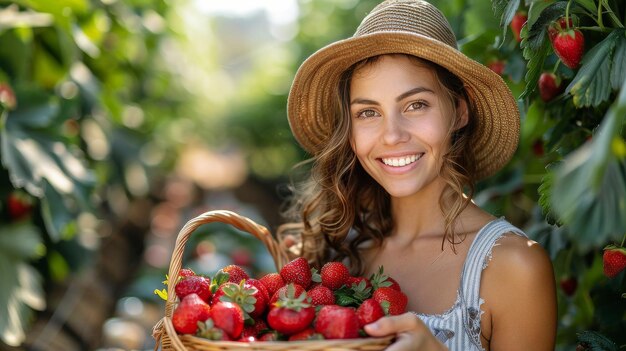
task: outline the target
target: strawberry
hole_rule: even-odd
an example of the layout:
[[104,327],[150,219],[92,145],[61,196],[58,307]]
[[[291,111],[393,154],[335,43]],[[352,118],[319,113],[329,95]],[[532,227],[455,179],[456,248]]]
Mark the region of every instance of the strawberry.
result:
[[614,245],[609,245],[604,248],[603,259],[603,271],[606,276],[610,278],[613,278],[626,268],[626,248],[622,247],[618,247]]
[[252,336],[242,336],[236,341],[241,342],[246,342],[250,343],[251,342],[255,342],[257,341],[256,337]]
[[379,302],[373,299],[367,299],[358,307],[356,312],[359,321],[359,325],[361,328],[368,324],[372,323],[376,321],[385,315],[383,308]]
[[555,53],[568,68],[575,69],[578,67],[584,52],[584,35],[577,29],[571,29],[558,32],[552,41],[552,45]]
[[9,110],[13,110],[17,106],[17,102],[15,94],[10,85],[9,85],[5,83],[0,83],[0,106],[2,106]]
[[278,339],[278,333],[275,331],[270,331],[266,333],[264,333],[259,337],[256,339],[259,341],[277,341]]
[[535,140],[532,146],[533,154],[539,157],[543,156],[544,154],[544,150],[543,141],[539,138]]
[[268,327],[266,323],[263,319],[259,319],[254,321],[254,324],[250,325],[245,325],[241,335],[242,339],[244,337],[258,337],[261,333],[264,330],[268,329]]
[[364,282],[366,288],[372,288],[372,285],[369,279],[364,277],[351,277],[350,276],[346,282],[347,287],[351,287],[355,284],[358,286],[360,282]]
[[544,72],[540,75],[538,82],[539,91],[541,99],[545,102],[548,102],[561,93],[564,89],[562,82],[554,73]]
[[[250,285],[249,281],[241,280],[239,284],[235,284],[231,282],[223,284],[215,295],[217,297],[219,290],[224,294],[219,296],[219,301],[231,302],[236,304],[244,311],[244,319],[257,318],[261,316],[265,310],[267,306],[269,298],[265,290],[258,289],[254,284],[261,284],[256,280],[252,280],[255,282]],[[212,303],[216,303],[214,299]]]
[[198,329],[198,322],[203,322],[209,318],[211,310],[210,306],[195,293],[191,293],[183,298],[174,311],[172,317],[172,323],[177,333],[182,334],[195,334]]
[[262,284],[264,285],[267,290],[269,296],[273,296],[276,291],[282,287],[286,285],[282,277],[277,273],[268,273],[259,279]]
[[505,62],[500,60],[496,60],[489,62],[487,65],[487,67],[496,73],[496,74],[501,75],[503,74],[505,67]]
[[344,339],[359,338],[359,321],[355,309],[350,307],[345,307],[334,305],[328,305],[321,308],[315,321],[315,331],[323,335],[325,339]]
[[216,327],[214,322],[212,319],[208,319],[206,322],[198,324],[198,330],[196,334],[198,336],[209,340],[222,341],[229,341],[232,339],[228,335],[223,329]]
[[209,318],[213,320],[215,327],[224,330],[228,335],[230,339],[238,339],[243,331],[244,323],[244,314],[240,307],[235,303],[219,301],[211,307],[210,315]]
[[211,297],[210,287],[207,281],[204,277],[198,276],[189,276],[185,277],[182,277],[175,287],[175,292],[179,299],[181,299],[190,294],[193,293],[197,294],[204,301],[208,302]]
[[322,285],[327,287],[332,290],[336,290],[343,286],[346,282],[350,276],[349,270],[343,263],[339,262],[327,262],[322,268],[320,272]]
[[390,287],[381,287],[373,292],[372,298],[378,302],[382,305],[385,300],[389,303],[388,314],[393,315],[398,315],[406,312],[406,308],[408,303],[408,297],[402,292],[394,289]]
[[244,247],[240,247],[235,249],[230,253],[230,257],[234,265],[239,266],[249,266],[251,265],[253,260],[250,251],[246,248]]
[[316,332],[314,328],[310,327],[302,331],[292,335],[288,338],[288,341],[309,340],[321,340],[325,338],[320,334]]
[[[279,300],[280,296],[286,294],[289,285],[286,285],[277,290],[271,298],[269,304],[271,308],[278,300]],[[300,296],[301,292],[302,293],[307,291],[300,285],[294,283],[290,284],[293,285],[295,290],[295,296]]]
[[565,295],[571,297],[575,293],[577,286],[577,279],[574,277],[563,277],[560,281],[560,286]]
[[304,258],[300,257],[293,260],[288,263],[280,270],[280,274],[286,284],[293,283],[300,285],[306,289],[310,285],[312,276],[311,269],[308,262]]
[[388,277],[387,280],[390,284],[389,287],[394,290],[398,291],[402,291],[400,286],[398,282],[392,278],[390,277]]
[[525,24],[526,23],[528,18],[526,13],[521,11],[518,11],[514,16],[510,24],[510,28],[511,28],[517,42],[521,42],[521,38],[520,33],[522,28]]
[[573,27],[573,20],[571,16],[567,22],[565,17],[561,17],[556,21],[552,22],[548,28],[548,34],[550,41],[553,41],[559,31],[567,30],[568,29]]
[[332,290],[325,286],[321,285],[317,285],[311,289],[306,293],[311,299],[311,303],[313,306],[326,305],[331,305],[335,304],[335,297]]
[[19,191],[15,191],[10,193],[7,199],[7,208],[11,219],[17,220],[21,219],[30,215],[33,206],[31,198],[26,194]]
[[306,291],[296,295],[296,290],[294,284],[288,284],[286,292],[280,294],[280,297],[270,310],[267,316],[267,320],[270,327],[280,333],[287,335],[292,335],[302,331],[309,327],[315,317],[315,308],[310,305]]
[[236,265],[229,265],[221,269],[222,272],[230,274],[229,275],[228,281],[233,283],[238,284],[243,280],[245,279],[246,280],[250,278],[248,274],[240,267]]
[[182,268],[179,272],[179,277],[185,277],[192,276],[196,275],[194,271],[192,269],[188,268]]
[[381,287],[390,287],[395,290],[401,291],[399,284],[395,280],[388,276],[384,274],[384,270],[382,266],[380,266],[378,272],[373,274],[370,278],[370,281],[372,285],[372,289],[375,290]]

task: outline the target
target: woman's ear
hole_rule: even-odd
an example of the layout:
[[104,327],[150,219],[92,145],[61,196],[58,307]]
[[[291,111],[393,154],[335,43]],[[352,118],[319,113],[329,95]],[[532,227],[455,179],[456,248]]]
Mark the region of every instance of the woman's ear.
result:
[[456,109],[457,115],[456,124],[454,130],[457,130],[462,128],[468,124],[469,118],[469,113],[467,101],[464,99],[459,99],[457,105]]

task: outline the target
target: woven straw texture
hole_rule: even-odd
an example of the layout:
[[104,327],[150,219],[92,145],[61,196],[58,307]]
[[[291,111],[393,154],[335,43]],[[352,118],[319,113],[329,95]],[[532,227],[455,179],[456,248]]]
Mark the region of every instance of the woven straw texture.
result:
[[477,121],[477,128],[471,148],[476,157],[477,178],[482,179],[493,174],[508,162],[517,148],[519,138],[520,118],[516,101],[507,85],[498,74],[466,56],[457,49],[456,40],[448,22],[439,10],[424,0],[389,0],[378,5],[362,22],[353,37],[333,43],[321,49],[305,60],[296,73],[288,99],[288,118],[294,136],[306,151],[314,155],[318,153],[327,142],[335,124],[333,120],[339,109],[337,91],[342,73],[355,63],[372,56],[395,53],[412,55],[435,63],[449,70],[463,81],[469,97],[474,103]]
[[[165,316],[153,327],[153,336],[157,341],[155,350],[160,346],[163,351],[184,351],[257,350],[277,351],[281,350],[304,351],[332,351],[355,350],[369,351],[384,350],[390,343],[393,337],[340,340],[320,340],[287,342],[283,341],[271,342],[254,342],[250,343],[226,341],[212,341],[189,335],[178,335],[173,326],[171,318],[177,302],[175,291],[175,284],[168,284],[168,299],[165,305]],[[182,266],[182,259],[185,246],[191,234],[201,225],[216,222],[226,223],[252,235],[263,243],[272,257],[278,271],[289,261],[286,253],[266,228],[245,217],[230,211],[220,210],[206,212],[192,219],[183,226],[178,235],[170,263],[168,277],[177,277]]]

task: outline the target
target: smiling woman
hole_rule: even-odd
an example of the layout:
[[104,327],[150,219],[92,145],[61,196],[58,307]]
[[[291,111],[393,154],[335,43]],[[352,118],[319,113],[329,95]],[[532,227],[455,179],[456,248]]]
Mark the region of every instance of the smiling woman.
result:
[[295,76],[288,100],[288,116],[292,132],[303,148],[312,155],[311,177],[295,194],[290,214],[292,222],[280,229],[279,235],[298,239],[297,252],[318,266],[328,261],[339,260],[349,264],[353,274],[369,276],[383,265],[385,272],[397,279],[403,292],[407,292],[409,314],[386,317],[364,327],[371,336],[396,335],[396,341],[388,350],[553,350],[556,330],[556,299],[551,263],[543,249],[512,224],[485,211],[472,202],[475,181],[491,176],[505,166],[517,148],[520,122],[516,101],[500,76],[458,51],[455,38],[449,24],[438,9],[422,0],[387,0],[377,6],[363,21],[353,37],[333,43],[317,51],[302,64]]

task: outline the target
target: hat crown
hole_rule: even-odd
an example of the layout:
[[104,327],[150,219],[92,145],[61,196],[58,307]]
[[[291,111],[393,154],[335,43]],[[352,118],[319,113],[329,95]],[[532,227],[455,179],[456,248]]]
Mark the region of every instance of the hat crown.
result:
[[420,0],[387,0],[376,6],[363,20],[355,32],[354,37],[357,37],[380,32],[407,32],[427,37],[441,42],[457,49],[456,38],[448,22],[445,17],[438,9],[428,2]]

